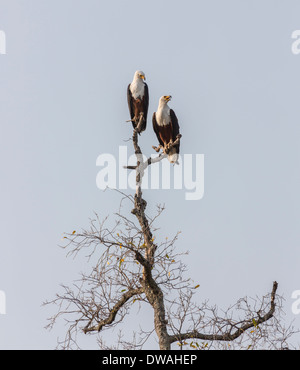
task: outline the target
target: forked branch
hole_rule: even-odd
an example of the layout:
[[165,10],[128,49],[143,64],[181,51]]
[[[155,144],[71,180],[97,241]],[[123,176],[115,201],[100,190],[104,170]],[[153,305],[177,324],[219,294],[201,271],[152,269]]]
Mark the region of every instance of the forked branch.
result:
[[85,334],[89,332],[95,331],[100,332],[104,326],[108,326],[113,323],[119,310],[123,307],[126,302],[130,300],[134,296],[142,294],[144,290],[141,286],[140,288],[134,289],[130,289],[125,293],[122,296],[119,300],[114,306],[111,310],[107,318],[102,320],[96,325],[90,327],[91,322],[95,319],[99,312],[101,308],[100,306],[98,310],[97,310],[83,330]]
[[193,330],[189,332],[181,333],[176,334],[169,337],[170,343],[173,343],[177,341],[181,342],[190,339],[197,339],[205,341],[233,341],[235,340],[247,331],[252,328],[257,328],[261,324],[265,323],[273,317],[275,310],[276,305],[275,304],[276,293],[278,286],[278,282],[274,281],[270,299],[270,307],[269,311],[262,316],[258,313],[249,320],[245,320],[241,322],[239,326],[234,323],[226,324],[230,326],[229,330],[228,330],[221,334],[211,334],[201,333],[197,330]]

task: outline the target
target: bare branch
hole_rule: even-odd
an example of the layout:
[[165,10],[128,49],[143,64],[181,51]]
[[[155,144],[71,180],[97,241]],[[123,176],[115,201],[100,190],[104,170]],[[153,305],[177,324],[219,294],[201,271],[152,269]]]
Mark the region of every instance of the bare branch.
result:
[[[251,319],[240,322],[240,326],[236,323],[226,323],[230,326],[229,330],[221,334],[207,334],[201,333],[196,330],[190,332],[184,333],[179,333],[175,335],[169,337],[171,343],[178,341],[181,341],[189,339],[198,339],[208,341],[233,341],[239,337],[243,334],[249,329],[258,327],[261,324],[267,321],[273,317],[275,310],[275,300],[278,283],[275,281],[273,284],[273,288],[271,293],[270,306],[270,310],[266,314],[262,316],[258,314]],[[234,327],[235,331],[231,332]]]
[[132,289],[123,294],[119,301],[116,303],[110,312],[109,316],[105,319],[100,321],[96,326],[89,327],[90,324],[93,320],[98,314],[100,310],[100,308],[97,310],[89,322],[83,330],[83,331],[86,335],[87,332],[96,331],[101,331],[104,326],[110,325],[114,321],[117,314],[121,307],[129,300],[133,297],[137,295],[144,293],[144,289],[140,287],[136,289]]

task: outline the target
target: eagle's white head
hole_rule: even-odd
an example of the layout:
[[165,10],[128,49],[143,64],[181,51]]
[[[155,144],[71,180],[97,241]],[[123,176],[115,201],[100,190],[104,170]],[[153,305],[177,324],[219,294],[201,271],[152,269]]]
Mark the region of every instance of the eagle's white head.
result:
[[134,76],[134,80],[138,80],[138,79],[142,80],[146,80],[145,73],[142,71],[139,70],[135,72]]
[[160,106],[164,106],[168,104],[167,103],[172,99],[172,96],[170,95],[165,95],[167,96],[162,96],[159,100],[159,104]]

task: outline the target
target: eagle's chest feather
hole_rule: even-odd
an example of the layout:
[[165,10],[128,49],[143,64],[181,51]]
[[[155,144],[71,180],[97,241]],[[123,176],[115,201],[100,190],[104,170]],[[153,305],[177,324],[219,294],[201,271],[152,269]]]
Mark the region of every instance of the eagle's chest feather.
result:
[[130,84],[130,90],[134,99],[138,99],[138,98],[142,99],[144,96],[145,87],[143,82],[140,82],[139,80],[134,82]]
[[158,125],[163,126],[169,125],[171,120],[170,117],[170,109],[158,109],[158,111],[156,113],[156,120]]

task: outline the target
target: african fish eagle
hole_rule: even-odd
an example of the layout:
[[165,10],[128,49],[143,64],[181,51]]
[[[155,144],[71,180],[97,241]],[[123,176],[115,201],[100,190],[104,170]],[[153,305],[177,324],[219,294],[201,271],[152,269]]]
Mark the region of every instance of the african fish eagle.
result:
[[141,114],[143,114],[143,116],[140,128],[140,132],[146,130],[148,108],[149,104],[149,98],[148,85],[144,82],[146,78],[144,72],[140,71],[136,71],[134,75],[133,81],[128,86],[127,91],[127,95],[128,105],[131,117],[133,128],[136,128],[138,123],[139,123]]
[[178,120],[174,111],[168,106],[168,102],[173,98],[169,95],[167,96],[163,96],[160,98],[158,108],[156,112],[154,112],[152,120],[153,124],[153,128],[158,140],[164,151],[168,156],[168,160],[172,163],[178,163],[178,158],[180,143],[173,146],[171,146],[176,139],[179,134],[179,127]]

